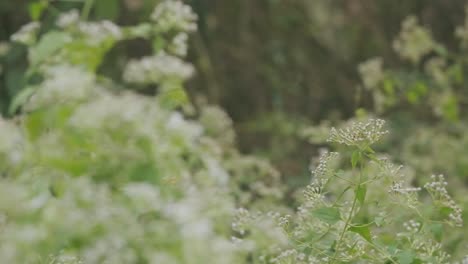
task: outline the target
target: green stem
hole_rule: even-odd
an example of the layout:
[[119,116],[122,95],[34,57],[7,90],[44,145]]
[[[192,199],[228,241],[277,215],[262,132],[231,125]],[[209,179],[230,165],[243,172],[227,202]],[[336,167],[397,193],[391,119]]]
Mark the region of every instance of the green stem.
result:
[[[351,209],[349,214],[346,220],[345,225],[342,231],[341,232],[340,237],[336,245],[334,255],[332,259],[332,263],[335,263],[336,258],[343,240],[345,234],[352,219],[354,215],[354,210],[355,210],[358,198],[355,191],[355,193]],[[360,166],[359,167],[359,179],[358,183],[355,188],[358,189],[362,183],[363,162],[361,159],[359,162]]]
[[90,12],[95,0],[86,0],[84,4],[84,6],[82,10],[81,19],[84,21],[88,19]]
[[334,263],[336,259],[339,249],[340,246],[344,237],[344,233],[345,234],[350,222],[353,217],[353,215],[357,202],[357,195],[355,195],[354,198],[352,205],[351,210],[349,214],[345,223],[345,225],[340,235],[340,237],[337,243],[335,248],[335,252],[332,260],[333,262],[331,263]]

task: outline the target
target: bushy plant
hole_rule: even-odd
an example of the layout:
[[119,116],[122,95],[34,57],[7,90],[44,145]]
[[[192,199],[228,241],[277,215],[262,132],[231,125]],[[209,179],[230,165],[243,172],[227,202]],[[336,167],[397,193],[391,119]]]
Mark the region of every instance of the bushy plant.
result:
[[[0,181],[0,255],[4,263],[240,263],[239,249],[230,241],[230,222],[236,205],[264,206],[265,201],[280,199],[282,194],[278,189],[278,175],[268,162],[241,155],[234,149],[234,137],[231,120],[217,107],[203,107],[198,118],[190,112],[191,107],[182,85],[193,72],[193,67],[183,59],[187,48],[187,34],[196,28],[196,16],[188,6],[179,1],[162,1],[154,10],[149,21],[133,26],[121,27],[109,21],[88,22],[75,10],[60,15],[53,29],[42,33],[40,22],[32,22],[12,36],[12,40],[27,46],[29,59],[28,86],[14,99],[9,112],[18,114],[12,120],[0,119],[0,167],[2,174]],[[119,43],[136,38],[143,39],[152,44],[153,55],[128,60],[119,66],[124,82],[118,82],[98,73],[97,69],[111,49]]]
[[463,224],[461,207],[451,198],[446,189],[447,183],[443,175],[427,176],[423,188],[411,185],[411,175],[406,175],[403,167],[392,163],[391,159],[375,152],[372,147],[387,131],[382,120],[372,119],[366,122],[354,122],[343,128],[332,130],[328,139],[330,143],[345,144],[350,150],[349,169],[339,169],[340,159],[337,152],[324,152],[313,171],[311,183],[305,188],[303,202],[296,212],[291,212],[287,214],[250,212],[244,209],[239,210],[233,228],[237,234],[236,241],[241,245],[254,247],[252,254],[253,263],[421,263],[451,263],[453,255],[461,259],[466,249],[462,243],[455,245],[450,230],[460,228]]
[[[462,259],[465,253],[462,207],[449,194],[450,185],[443,176],[420,175],[421,171],[438,170],[439,166],[418,167],[418,154],[411,150],[421,145],[414,139],[398,160],[408,159],[411,166],[404,168],[394,164],[394,160],[381,154],[374,146],[388,133],[383,120],[356,121],[342,128],[332,128],[326,144],[335,146],[340,153],[324,151],[312,172],[312,179],[298,198],[283,186],[278,172],[267,160],[240,154],[236,147],[232,121],[220,108],[208,105],[192,106],[183,86],[196,70],[186,60],[188,34],[196,29],[196,16],[188,6],[179,1],[163,0],[157,5],[147,21],[131,26],[119,26],[110,21],[88,21],[89,0],[81,12],[74,10],[60,14],[49,29],[38,21],[27,24],[11,37],[12,41],[22,44],[28,55],[28,67],[23,88],[9,106],[10,119],[0,118],[0,257],[4,263],[152,263],[158,264],[199,263],[445,263]],[[114,70],[121,76],[114,79],[99,69],[119,44],[136,40],[144,42],[151,50],[142,57],[119,58]],[[429,32],[418,28],[410,21],[396,46],[410,60],[420,59],[433,46],[424,44],[423,52],[414,52],[412,33],[426,41]],[[381,85],[380,60],[373,60],[362,72],[370,72],[364,81],[367,87]],[[314,131],[319,138],[328,133],[328,123]],[[300,133],[288,127],[283,135]],[[435,152],[431,148],[422,154]]]

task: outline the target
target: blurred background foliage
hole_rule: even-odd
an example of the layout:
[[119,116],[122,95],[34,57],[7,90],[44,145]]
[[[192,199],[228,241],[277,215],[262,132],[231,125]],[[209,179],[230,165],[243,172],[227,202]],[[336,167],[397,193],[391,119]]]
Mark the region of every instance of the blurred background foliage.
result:
[[[261,154],[271,159],[293,186],[306,180],[302,176],[308,175],[307,161],[323,144],[320,138],[321,131],[343,119],[376,114],[392,121],[394,133],[388,144],[401,160],[411,163],[410,156],[422,152],[428,159],[422,166],[420,160],[416,162],[424,173],[433,170],[468,175],[468,162],[456,158],[468,145],[465,134],[466,86],[466,55],[455,33],[457,27],[463,25],[465,0],[440,1],[410,0],[404,1],[344,0],[238,0],[234,1],[192,0],[187,1],[198,15],[198,30],[191,38],[189,60],[196,66],[196,76],[189,82],[188,92],[195,105],[208,103],[222,106],[233,119],[237,134],[237,144],[243,152]],[[35,0],[0,1],[0,41],[5,41],[29,20],[53,21],[60,12],[74,8],[82,8],[83,0],[53,1]],[[20,45],[0,46],[1,73],[0,78],[0,108],[6,116],[12,100],[25,85],[24,73],[27,68],[26,49]],[[148,16],[157,0],[97,0],[90,8],[90,20],[109,19],[121,25],[136,24]],[[409,15],[414,15],[419,24],[427,28],[437,44],[430,48],[416,61],[396,55],[395,42],[402,29],[402,23]],[[140,57],[152,50],[145,41],[132,40],[121,43],[114,48],[99,67],[99,71],[115,80],[122,79],[116,65],[129,58]],[[443,60],[445,83],[428,70],[426,65],[438,58]],[[358,67],[362,62],[378,56],[386,70],[372,72],[372,67]],[[432,161],[445,151],[454,155],[453,166]],[[367,89],[371,80],[366,80],[366,74],[373,76],[381,74],[381,78],[375,82],[376,89]],[[437,93],[437,86],[450,88]],[[444,98],[440,102],[429,98]],[[425,139],[435,143],[428,146]],[[373,65],[380,68],[378,59]]]

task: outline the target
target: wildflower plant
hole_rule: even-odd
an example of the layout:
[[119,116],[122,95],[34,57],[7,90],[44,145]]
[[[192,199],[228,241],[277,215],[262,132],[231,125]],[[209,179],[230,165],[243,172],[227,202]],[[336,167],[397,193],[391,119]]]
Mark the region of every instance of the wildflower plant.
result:
[[[182,85],[193,72],[192,66],[184,60],[189,32],[196,30],[196,15],[181,1],[168,1],[159,2],[148,21],[135,25],[123,27],[108,21],[86,21],[82,11],[74,10],[59,15],[52,30],[41,32],[39,21],[25,27],[12,37],[12,41],[20,43],[28,50],[29,67],[24,88],[10,105],[10,113],[17,116],[13,119],[0,118],[0,255],[4,263],[126,263],[154,263],[161,264],[184,263],[241,263],[243,255],[231,239],[230,225],[236,207],[248,204],[252,207],[267,201],[277,194],[278,174],[267,161],[243,156],[235,149],[232,122],[221,109],[205,107],[199,119],[184,112],[183,108],[191,108]],[[123,81],[115,80],[97,70],[114,46],[121,42],[138,38],[153,44],[151,53],[139,59],[128,59],[116,66],[123,77]],[[251,195],[241,187],[242,176],[258,194]],[[140,87],[154,90],[149,95],[140,92]]]
[[[452,257],[448,251],[452,250],[446,243],[444,232],[452,228],[458,228],[463,224],[460,208],[447,192],[445,179],[441,176],[432,176],[424,188],[411,186],[411,178],[406,178],[402,166],[395,165],[386,157],[382,157],[373,150],[373,146],[388,132],[385,128],[383,120],[373,119],[366,122],[351,123],[346,128],[332,129],[328,142],[346,145],[351,151],[350,170],[337,170],[341,159],[337,152],[324,152],[312,172],[312,182],[305,188],[303,203],[295,213],[288,212],[283,215],[284,219],[280,225],[290,241],[285,246],[284,242],[264,248],[261,255],[257,250],[258,263],[450,263]],[[242,232],[238,229],[233,230],[242,241],[256,240],[250,235],[257,227],[254,219],[249,217],[249,221],[242,221]],[[243,219],[250,214],[243,209]],[[432,197],[432,202],[427,201],[426,197]],[[257,221],[264,221],[260,216]],[[272,216],[271,212],[264,216]]]

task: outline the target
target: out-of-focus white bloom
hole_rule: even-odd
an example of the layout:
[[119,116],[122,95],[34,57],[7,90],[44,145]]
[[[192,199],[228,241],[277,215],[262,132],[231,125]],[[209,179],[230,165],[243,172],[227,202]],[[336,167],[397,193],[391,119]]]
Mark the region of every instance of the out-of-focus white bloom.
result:
[[402,26],[402,30],[398,38],[394,41],[393,46],[396,51],[401,57],[409,60],[414,63],[418,63],[421,57],[433,50],[436,44],[432,37],[431,32],[427,29],[418,25],[417,17],[411,16],[403,20]]
[[[150,134],[154,133],[153,123],[159,115],[159,107],[155,101],[138,95],[128,93],[124,93],[118,96],[108,93],[103,93],[94,100],[86,104],[81,105],[72,116],[69,121],[71,125],[79,128],[92,129],[98,129],[104,127],[115,129],[122,127],[126,127],[126,129],[132,129],[128,124],[137,124],[138,131]],[[153,122],[149,122],[151,119]]]
[[62,28],[66,28],[78,24],[80,17],[78,10],[74,9],[70,11],[65,13],[63,13],[61,14],[56,22],[57,26]]
[[188,43],[188,34],[184,32],[180,32],[182,33],[177,34],[172,40],[170,47],[169,46],[170,51],[179,56],[186,56],[187,54],[188,46],[187,41]]
[[124,71],[124,80],[130,83],[143,84],[155,83],[158,84],[166,80],[175,78],[178,79],[185,80],[192,76],[194,70],[193,66],[176,57],[168,55],[161,51],[159,54],[149,57],[145,57],[140,60],[133,60],[128,63]]
[[158,29],[162,31],[167,31],[172,30],[189,32],[191,31],[195,31],[197,28],[196,22],[197,18],[196,14],[192,11],[191,7],[185,4],[181,1],[174,1],[166,0],[157,5],[152,14],[151,19],[155,22]]
[[222,166],[219,161],[219,160],[212,158],[205,158],[204,161],[207,167],[209,175],[213,178],[215,179],[218,184],[225,185],[227,184],[229,180],[229,176],[227,172]]
[[121,39],[123,35],[119,27],[112,22],[107,20],[105,20],[98,22],[83,22],[78,24],[78,28],[82,34],[86,36],[88,42],[92,45],[98,45],[108,40],[117,40]]
[[424,68],[425,70],[438,84],[443,85],[449,85],[449,76],[446,71],[447,66],[447,62],[444,58],[440,57],[434,57],[436,58],[432,58],[425,63]]
[[1,41],[0,42],[0,57],[4,56],[5,55],[9,52],[10,48],[10,46],[7,42]]
[[23,153],[22,146],[23,148],[23,139],[21,131],[18,127],[0,117],[0,157],[4,155],[11,164],[15,164],[19,163],[22,159]]
[[203,128],[198,124],[189,121],[185,119],[184,118],[182,114],[178,112],[174,112],[172,113],[171,113],[168,120],[167,121],[166,128],[170,131],[171,135],[172,133],[176,133],[180,134],[180,136],[184,137],[193,138],[193,139],[200,136],[203,132]]
[[460,38],[462,41],[462,46],[466,48],[467,46],[468,48],[468,4],[465,8],[465,18],[464,25],[462,26],[457,27],[455,32],[456,36]]
[[369,90],[376,88],[378,84],[382,81],[384,77],[383,68],[383,62],[382,58],[377,57],[379,58],[373,58],[366,61],[362,63],[358,66],[358,69],[364,84],[364,87]]
[[36,40],[36,35],[41,25],[39,22],[34,21],[27,24],[23,26],[15,33],[11,36],[11,40],[15,42],[18,42],[26,45],[30,45],[34,43]]
[[25,109],[32,110],[57,104],[64,103],[74,102],[88,98],[96,87],[94,74],[93,75],[78,67],[67,65],[59,65],[45,69],[45,81],[40,85],[25,106]]
[[51,256],[47,263],[48,264],[85,264],[77,257],[72,255],[68,255],[63,254],[56,256]]
[[137,207],[142,210],[153,210],[158,208],[160,200],[159,190],[155,186],[145,183],[130,183],[123,188],[123,192],[132,199]]

